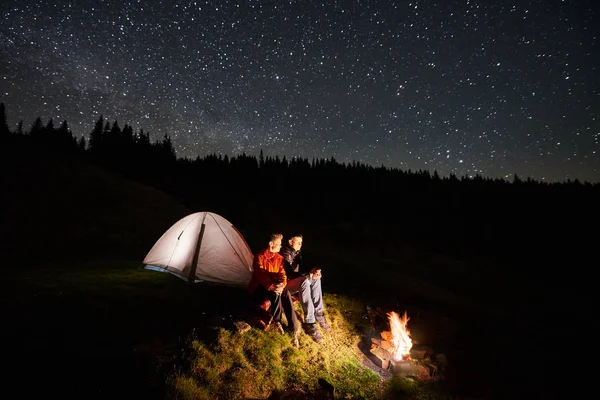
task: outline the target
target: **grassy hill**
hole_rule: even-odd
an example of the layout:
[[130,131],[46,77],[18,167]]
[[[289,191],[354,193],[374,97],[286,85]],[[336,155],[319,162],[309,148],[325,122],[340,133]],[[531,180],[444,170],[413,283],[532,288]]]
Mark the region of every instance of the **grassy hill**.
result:
[[146,365],[135,351],[138,342],[152,338],[176,335],[173,330],[166,334],[179,286],[169,277],[140,270],[143,257],[152,245],[171,224],[191,211],[165,193],[76,159],[59,160],[35,153],[26,157],[4,158],[6,165],[2,172],[2,186],[6,189],[2,211],[2,239],[7,260],[1,267],[3,278],[1,282],[2,313],[5,317],[4,343],[11,343],[6,353],[11,366],[10,384],[25,397],[36,394],[69,394],[101,399],[116,393],[144,393],[153,381],[142,378],[151,364]]
[[142,258],[157,238],[175,221],[191,212],[176,199],[154,188],[130,180],[119,175],[74,158],[53,159],[38,152],[22,157],[5,159],[6,167],[2,172],[2,183],[4,188],[2,220],[2,237],[11,257],[33,259],[42,261],[123,257]]

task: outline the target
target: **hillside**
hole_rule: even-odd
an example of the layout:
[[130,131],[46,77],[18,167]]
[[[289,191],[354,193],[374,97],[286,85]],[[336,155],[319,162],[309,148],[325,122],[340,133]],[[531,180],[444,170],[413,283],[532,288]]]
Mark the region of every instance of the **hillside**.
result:
[[1,220],[2,238],[11,258],[18,260],[27,259],[51,261],[107,259],[116,257],[142,260],[145,254],[165,230],[175,221],[191,212],[173,197],[152,187],[139,183],[76,158],[55,159],[36,153],[3,160],[6,165],[2,172],[3,201]]

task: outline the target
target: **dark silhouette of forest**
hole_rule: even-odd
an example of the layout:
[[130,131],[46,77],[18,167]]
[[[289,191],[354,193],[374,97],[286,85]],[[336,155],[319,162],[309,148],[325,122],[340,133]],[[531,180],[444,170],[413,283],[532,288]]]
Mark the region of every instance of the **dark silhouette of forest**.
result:
[[383,257],[393,258],[402,247],[409,243],[435,253],[452,254],[459,257],[486,256],[522,270],[524,274],[534,274],[555,262],[571,262],[594,245],[587,230],[599,221],[597,208],[600,190],[600,183],[572,181],[550,183],[514,176],[511,181],[481,177],[454,176],[441,177],[436,173],[372,166],[357,162],[346,164],[331,159],[267,156],[214,154],[193,158],[178,158],[169,135],[153,142],[143,129],[136,133],[127,123],[122,127],[115,121],[111,123],[100,116],[89,133],[89,140],[74,137],[66,120],[57,126],[52,119],[45,123],[38,117],[27,130],[21,121],[14,132],[8,127],[5,106],[0,104],[0,127],[6,168],[10,169],[10,159],[43,155],[49,160],[78,159],[113,171],[135,180],[151,185],[173,195],[191,209],[216,211],[240,226],[253,224],[276,228],[283,222],[300,226],[336,227],[336,239],[350,246],[366,242]]

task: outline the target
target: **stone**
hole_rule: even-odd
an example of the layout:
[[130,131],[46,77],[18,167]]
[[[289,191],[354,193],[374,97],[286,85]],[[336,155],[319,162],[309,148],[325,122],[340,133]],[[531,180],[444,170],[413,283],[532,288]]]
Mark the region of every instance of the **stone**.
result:
[[241,334],[242,334],[250,330],[251,328],[251,326],[247,323],[244,321],[238,321],[234,322],[234,324],[236,327],[237,331]]
[[425,379],[430,377],[429,370],[428,368],[415,361],[411,360],[405,360],[397,361],[391,360],[391,367],[395,376],[403,378],[404,377],[411,376],[420,379]]
[[426,359],[428,360],[424,360],[422,364],[424,366],[428,369],[429,376],[433,377],[437,375],[438,375],[438,368],[436,364],[430,359]]
[[378,347],[370,350],[371,357],[370,357],[377,366],[385,370],[389,368],[391,358],[391,354],[386,350],[380,347]]
[[335,397],[335,387],[329,382],[322,378],[319,378],[318,381],[319,387],[316,391],[314,399],[333,400]]
[[415,360],[421,360],[425,359],[425,351],[423,350],[415,350],[411,349],[410,352],[410,357]]
[[410,355],[412,359],[419,360],[423,360],[427,358],[430,358],[433,353],[433,349],[429,346],[420,344],[413,344],[413,345],[410,351]]
[[444,370],[448,365],[448,361],[444,353],[436,353],[435,355],[434,353],[433,359],[440,370]]

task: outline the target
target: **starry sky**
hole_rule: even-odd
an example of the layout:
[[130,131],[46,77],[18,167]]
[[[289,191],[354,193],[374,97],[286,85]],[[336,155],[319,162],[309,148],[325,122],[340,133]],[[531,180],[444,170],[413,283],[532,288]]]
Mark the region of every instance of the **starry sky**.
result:
[[600,1],[584,0],[311,1],[307,0],[269,1],[87,0],[75,1],[3,0],[0,17],[0,101],[5,103],[9,125],[14,130],[21,119],[26,130],[38,116],[45,124],[52,117],[56,126],[66,119],[75,136],[88,136],[101,114],[110,122],[148,132],[154,142],[169,134],[179,157],[195,157],[214,153],[258,155],[261,149],[269,156],[332,158],[348,164],[354,160],[371,165],[471,176],[511,179],[513,174],[549,182],[577,179],[592,182],[600,182]]

